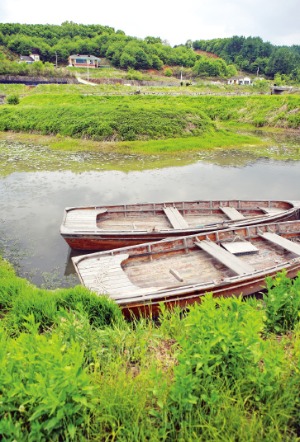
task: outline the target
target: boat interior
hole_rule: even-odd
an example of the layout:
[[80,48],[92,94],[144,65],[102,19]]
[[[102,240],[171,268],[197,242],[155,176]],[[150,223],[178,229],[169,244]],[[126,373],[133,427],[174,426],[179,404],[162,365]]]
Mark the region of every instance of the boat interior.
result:
[[[115,299],[130,297],[133,293],[140,294],[172,287],[177,287],[195,284],[214,284],[230,278],[251,275],[276,267],[281,267],[296,258],[300,257],[300,222],[277,223],[271,228],[267,225],[248,227],[205,234],[182,237],[175,240],[168,240],[110,252],[91,255],[80,263],[80,272],[86,286],[100,293],[108,293]],[[290,233],[286,233],[290,223],[294,223],[294,230]]]

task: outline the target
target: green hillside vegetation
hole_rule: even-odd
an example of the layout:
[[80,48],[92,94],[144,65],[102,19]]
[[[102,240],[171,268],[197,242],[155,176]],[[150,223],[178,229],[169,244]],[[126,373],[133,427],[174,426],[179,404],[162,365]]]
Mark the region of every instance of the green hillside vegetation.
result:
[[192,43],[193,48],[211,52],[223,58],[228,64],[232,63],[240,69],[257,75],[257,73],[267,75],[273,78],[277,74],[284,75],[287,81],[300,82],[300,45],[294,45],[290,47],[286,46],[275,46],[268,42],[264,42],[260,37],[252,37],[234,36],[230,38],[218,38],[210,40],[197,40]]
[[[238,69],[254,74],[260,73],[273,78],[277,74],[286,76],[287,81],[300,82],[300,46],[276,46],[264,41],[259,37],[234,36],[230,38],[219,38],[211,40],[204,40],[188,41],[180,45],[172,47],[165,41],[158,37],[149,36],[143,39],[128,36],[122,31],[107,26],[97,25],[84,25],[66,21],[60,25],[41,25],[10,23],[0,23],[0,45],[11,54],[10,58],[18,59],[20,55],[28,55],[33,51],[39,53],[43,62],[57,63],[66,66],[70,54],[91,54],[107,60],[115,67],[125,69],[146,70],[150,69],[161,70],[163,66],[178,67],[187,70],[191,69],[194,76],[225,77],[235,75]],[[196,52],[200,50],[220,56],[219,60]],[[7,67],[0,58],[0,74],[7,71]],[[18,70],[13,64],[10,68]]]
[[[105,26],[97,25],[82,25],[71,22],[64,22],[61,26],[51,25],[5,24],[0,24],[0,44],[9,50],[17,57],[21,55],[28,55],[33,51],[37,51],[44,62],[56,63],[56,56],[59,63],[66,65],[70,54],[92,54],[99,57],[104,57],[115,67],[128,70],[129,69],[141,70],[152,69],[161,70],[164,65],[175,66],[180,66],[184,68],[193,68],[196,62],[204,57],[196,54],[194,50],[186,45],[172,47],[157,37],[147,37],[143,39],[128,36],[122,31]],[[215,60],[208,60],[208,63],[215,65],[211,75],[224,77],[229,76],[237,70],[232,66],[228,68],[224,61],[222,66]],[[0,74],[7,72],[7,65],[0,60]],[[193,74],[196,75],[200,67],[196,67]],[[17,70],[15,64],[11,69]]]
[[74,74],[69,70],[65,68],[55,68],[54,63],[47,62],[37,61],[31,64],[28,64],[24,62],[19,62],[15,55],[13,54],[4,47],[0,45],[0,75],[10,75],[33,76],[58,77],[72,77]]
[[103,96],[74,94],[31,94],[20,99],[20,103],[14,106],[8,104],[0,107],[0,131],[30,132],[39,133],[46,135],[59,135],[77,138],[86,138],[102,141],[122,141],[171,139],[188,137],[197,137],[208,133],[211,137],[218,136],[219,125],[223,127],[247,123],[259,127],[267,126],[298,129],[300,125],[299,102],[299,95],[273,96],[220,97],[216,96],[183,96],[145,95]]
[[0,258],[0,304],[1,308],[0,371],[0,433],[3,440],[65,441],[100,440],[136,441],[181,440],[217,441],[240,440],[266,440],[271,441],[298,440],[299,422],[300,352],[300,330],[299,325],[300,303],[300,278],[292,282],[282,273],[273,280],[268,280],[268,292],[262,299],[243,302],[240,298],[214,299],[208,294],[203,302],[183,314],[177,309],[170,313],[162,309],[159,321],[141,319],[129,322],[124,320],[117,305],[105,297],[99,297],[80,287],[52,291],[40,289],[17,277],[9,264]]

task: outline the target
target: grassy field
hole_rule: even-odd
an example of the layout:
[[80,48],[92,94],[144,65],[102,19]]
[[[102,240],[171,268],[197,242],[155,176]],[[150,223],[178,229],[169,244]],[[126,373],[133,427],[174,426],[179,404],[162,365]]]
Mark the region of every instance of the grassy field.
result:
[[[143,95],[185,96],[212,95],[254,95],[260,93],[257,88],[245,86],[242,90],[237,86],[233,86],[222,83],[213,84],[208,82],[200,82],[188,87],[184,86],[180,87],[178,83],[173,86],[165,86],[161,85],[157,86],[149,86],[145,85],[141,87],[135,86],[131,86],[123,80],[126,80],[121,76],[122,82],[114,84],[93,84],[89,85],[80,83],[76,84],[41,84],[37,86],[28,86],[20,84],[0,84],[0,94],[7,95],[17,93],[23,96],[31,95],[58,94],[79,94],[102,95],[134,95],[138,90]],[[86,76],[83,72],[80,78],[87,80]],[[269,88],[263,92],[268,95],[270,91]],[[92,79],[89,80],[92,84]]]
[[221,299],[217,301],[208,295],[201,305],[196,305],[183,315],[178,309],[171,312],[162,309],[159,321],[148,319],[125,321],[116,305],[105,297],[98,297],[80,287],[50,291],[40,289],[17,277],[9,264],[0,258],[0,305],[1,309],[0,370],[1,413],[0,432],[3,440],[100,441],[209,441],[298,441],[299,437],[300,337],[299,317],[300,309],[300,279],[291,282],[283,273],[268,282],[268,293],[261,300]]
[[[246,143],[255,144],[254,140],[246,139],[237,134],[239,125],[248,124],[254,127],[276,127],[294,129],[300,128],[300,99],[299,95],[273,96],[187,96],[155,95],[92,95],[80,93],[71,93],[67,86],[64,93],[30,93],[22,97],[18,105],[5,105],[0,107],[0,131],[25,132],[93,140],[114,143],[122,141],[137,141],[142,142],[134,146],[135,151],[167,151],[188,150],[194,145],[193,137],[203,138],[203,147],[242,145]],[[227,131],[219,131],[221,127],[230,129],[231,133]],[[146,149],[144,141],[151,141]],[[156,140],[169,140],[160,144]],[[122,148],[121,144],[117,147]]]

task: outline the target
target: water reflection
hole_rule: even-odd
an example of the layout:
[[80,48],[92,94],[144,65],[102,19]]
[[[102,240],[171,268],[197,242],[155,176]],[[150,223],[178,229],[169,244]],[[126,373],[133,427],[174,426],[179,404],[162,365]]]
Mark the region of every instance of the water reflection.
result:
[[110,171],[93,171],[81,173],[74,173],[69,171],[53,172],[14,172],[0,179],[0,252],[16,266],[18,273],[40,286],[55,287],[75,285],[78,281],[71,266],[69,249],[59,233],[64,208],[68,206],[89,205],[105,205],[122,203],[155,202],[167,200],[210,199],[283,199],[300,200],[300,189],[298,185],[300,166],[300,161],[275,161],[264,159],[256,160],[252,159],[245,166],[212,164],[205,161],[199,161],[190,165],[149,170],[124,172],[114,170]]

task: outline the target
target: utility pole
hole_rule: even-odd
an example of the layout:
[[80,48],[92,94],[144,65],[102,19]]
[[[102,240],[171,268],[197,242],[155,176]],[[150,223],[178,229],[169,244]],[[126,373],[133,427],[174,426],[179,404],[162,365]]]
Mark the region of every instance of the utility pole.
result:
[[57,68],[58,60],[57,51],[55,51],[56,60],[55,64],[56,70]]

